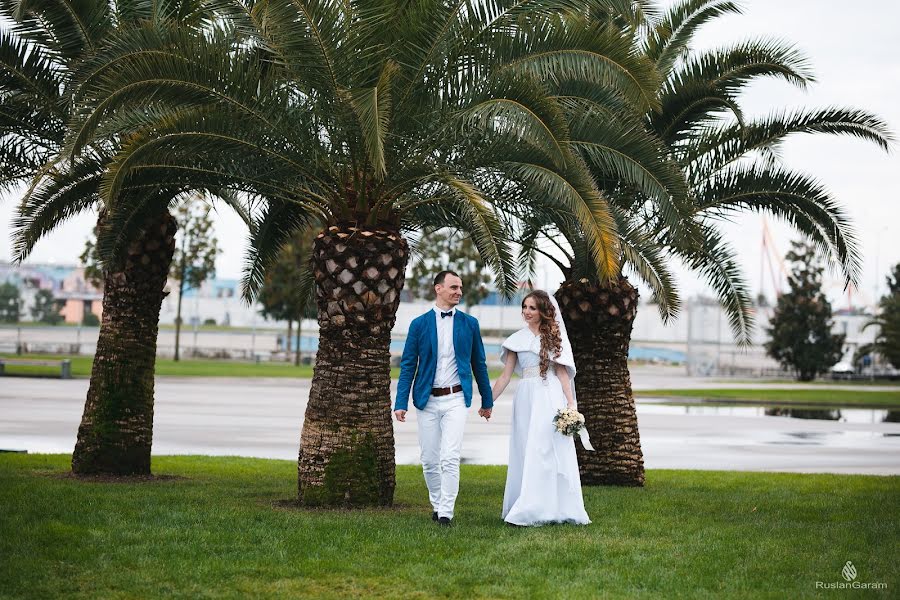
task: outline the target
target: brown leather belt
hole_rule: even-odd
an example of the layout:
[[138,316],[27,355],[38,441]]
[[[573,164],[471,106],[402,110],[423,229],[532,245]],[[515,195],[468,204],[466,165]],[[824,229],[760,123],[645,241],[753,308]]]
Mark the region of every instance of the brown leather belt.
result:
[[462,391],[462,385],[458,384],[451,387],[439,388],[432,388],[431,396],[442,396]]

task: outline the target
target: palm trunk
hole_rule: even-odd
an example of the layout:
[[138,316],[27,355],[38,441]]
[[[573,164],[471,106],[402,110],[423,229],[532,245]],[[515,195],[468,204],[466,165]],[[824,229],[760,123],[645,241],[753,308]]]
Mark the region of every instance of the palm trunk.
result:
[[644,485],[644,467],[636,414],[627,361],[633,323],[637,308],[638,292],[624,276],[613,285],[601,286],[584,279],[564,282],[556,294],[569,334],[577,366],[576,387],[579,411],[585,415],[586,425],[596,452],[589,452],[576,443],[582,482],[586,485],[607,485],[640,486]]
[[314,240],[312,261],[316,284],[319,331],[319,345],[301,439],[298,463],[298,489],[300,502],[313,506],[367,506],[392,504],[395,485],[395,451],[390,406],[390,343],[408,258],[408,243],[397,233],[383,230],[345,226],[331,226]]
[[72,459],[72,471],[77,474],[106,473],[121,475],[149,474],[153,419],[154,375],[159,315],[167,277],[174,252],[176,221],[167,211],[148,221],[145,235],[131,244],[122,271],[104,271],[103,314],[85,407]]

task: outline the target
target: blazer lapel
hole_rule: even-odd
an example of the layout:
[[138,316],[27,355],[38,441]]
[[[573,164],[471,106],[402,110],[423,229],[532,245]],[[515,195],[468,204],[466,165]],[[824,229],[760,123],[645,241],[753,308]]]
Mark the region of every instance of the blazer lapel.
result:
[[432,350],[432,355],[435,360],[435,364],[437,363],[438,351],[437,329],[436,322],[436,317],[434,311],[430,310],[430,319],[428,319],[428,328],[431,348]]
[[461,342],[462,328],[462,318],[457,308],[456,313],[453,318],[453,333],[454,353],[457,358],[457,363],[463,346]]

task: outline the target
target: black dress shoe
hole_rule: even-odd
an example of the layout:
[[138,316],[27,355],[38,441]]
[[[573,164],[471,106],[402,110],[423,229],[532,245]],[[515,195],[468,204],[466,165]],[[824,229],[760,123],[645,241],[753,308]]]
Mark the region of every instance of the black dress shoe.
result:
[[432,516],[432,520],[436,522],[438,521],[438,513],[435,511],[433,511]]
[[439,525],[442,526],[447,527],[451,526],[452,521],[453,520],[447,517],[440,517],[438,520]]

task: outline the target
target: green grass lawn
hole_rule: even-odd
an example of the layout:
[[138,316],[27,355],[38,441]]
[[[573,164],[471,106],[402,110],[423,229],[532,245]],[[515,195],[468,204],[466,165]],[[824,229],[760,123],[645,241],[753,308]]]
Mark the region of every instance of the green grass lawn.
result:
[[[219,331],[233,333],[247,333],[251,332],[262,333],[286,333],[286,328],[269,327],[263,327],[235,326],[217,325],[198,325],[197,330],[201,332],[208,332]],[[61,322],[53,325],[37,321],[22,321],[14,323],[6,323],[0,324],[0,329],[35,328],[60,327],[71,328],[81,327],[84,329],[99,329],[99,325],[86,325],[78,323]],[[158,325],[160,330],[175,331],[175,324],[162,323]],[[182,335],[192,333],[195,328],[191,325],[184,325],[182,328]]]
[[637,398],[665,397],[670,398],[686,398],[710,400],[730,400],[753,401],[764,403],[793,404],[812,406],[861,406],[900,407],[900,391],[890,390],[874,390],[867,388],[859,390],[829,389],[786,389],[669,389],[641,390],[634,392]]
[[[879,380],[859,379],[852,380],[840,379],[832,379],[828,377],[822,377],[815,380],[807,382],[801,382],[805,385],[821,386],[846,385],[866,387],[895,386],[900,386],[900,380],[878,379]],[[729,378],[727,379],[719,379],[718,382],[726,382],[732,384],[749,383],[753,384],[763,382],[769,384],[786,384],[790,385],[800,383],[795,379],[748,379]]]
[[[291,363],[283,362],[263,362],[259,363],[219,360],[186,359],[177,362],[171,359],[156,359],[156,372],[157,376],[214,377],[282,377],[311,378],[314,370],[308,365],[295,366]],[[58,360],[69,359],[72,364],[72,376],[77,377],[90,377],[93,356],[31,355],[17,356],[13,354],[3,354],[3,358],[24,358],[40,360]],[[6,366],[6,372],[12,374],[58,376],[60,371],[58,367],[13,366]]]
[[[283,362],[264,362],[258,363],[223,360],[186,359],[177,362],[171,359],[156,359],[156,376],[181,377],[270,377],[313,378],[313,366],[305,365],[295,366],[291,363]],[[31,355],[0,354],[4,358],[23,358],[41,360],[71,360],[72,377],[90,377],[93,356]],[[59,376],[60,367],[26,366],[11,365],[5,368],[6,373],[12,375]],[[489,373],[492,380],[500,376],[500,369],[490,369]],[[392,368],[391,373],[394,379],[399,378],[399,368]]]
[[646,488],[585,488],[586,507],[594,522],[586,527],[564,525],[530,529],[507,527],[499,520],[505,468],[464,465],[455,526],[444,530],[432,523],[420,467],[399,466],[395,508],[362,511],[302,510],[284,505],[295,494],[296,464],[291,461],[197,457],[154,457],[154,473],[171,477],[149,482],[110,483],[67,478],[68,456],[0,454],[0,598],[343,598],[366,597],[401,598],[680,598],[818,597],[815,581],[842,581],[840,570],[849,559],[857,567],[858,581],[887,583],[880,597],[893,597],[898,586],[900,479],[886,477],[683,471],[648,471]]

